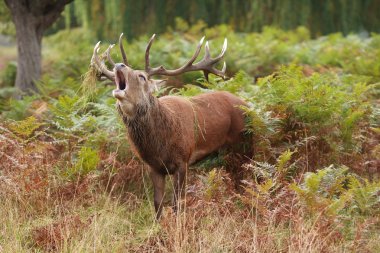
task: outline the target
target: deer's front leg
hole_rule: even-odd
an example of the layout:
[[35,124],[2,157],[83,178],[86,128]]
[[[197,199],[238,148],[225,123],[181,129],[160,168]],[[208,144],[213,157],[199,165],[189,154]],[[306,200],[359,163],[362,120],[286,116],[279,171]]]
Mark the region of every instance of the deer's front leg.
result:
[[174,189],[173,196],[172,205],[174,212],[177,212],[178,207],[179,203],[179,200],[184,192],[185,188],[186,166],[183,166],[177,170],[174,174],[173,178],[174,182]]
[[151,178],[153,183],[154,191],[154,204],[156,215],[156,220],[159,220],[160,217],[162,212],[163,200],[164,196],[165,184],[165,175],[160,174],[153,170],[152,168],[151,173]]

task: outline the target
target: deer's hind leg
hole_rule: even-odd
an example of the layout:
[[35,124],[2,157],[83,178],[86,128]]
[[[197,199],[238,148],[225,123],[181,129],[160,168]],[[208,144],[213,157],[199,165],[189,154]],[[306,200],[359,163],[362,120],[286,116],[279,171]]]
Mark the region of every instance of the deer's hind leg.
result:
[[180,166],[179,166],[173,176],[174,186],[173,196],[172,203],[172,207],[174,212],[176,213],[179,207],[179,202],[185,191],[186,172],[187,168],[185,164],[184,164]]
[[151,171],[150,175],[153,183],[154,191],[154,204],[156,215],[156,221],[157,219],[158,221],[161,216],[162,212],[164,195],[165,187],[165,175],[163,175],[159,173],[153,169],[151,169]]

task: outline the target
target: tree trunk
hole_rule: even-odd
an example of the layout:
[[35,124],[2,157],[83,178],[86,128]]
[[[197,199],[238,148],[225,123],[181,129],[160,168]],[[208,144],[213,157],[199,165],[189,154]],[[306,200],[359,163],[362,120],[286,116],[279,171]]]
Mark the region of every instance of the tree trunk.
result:
[[41,73],[41,53],[42,31],[38,31],[38,27],[36,27],[36,21],[34,17],[27,14],[25,15],[19,15],[15,16],[14,21],[16,29],[17,45],[18,50],[17,71],[15,86],[23,93],[30,93],[34,91],[37,91],[35,83],[40,77]]
[[4,0],[11,13],[13,21],[15,24],[18,50],[17,71],[15,86],[23,93],[29,94],[34,91],[37,91],[36,82],[40,77],[41,73],[41,45],[43,33],[55,20],[57,20],[64,8],[64,6],[74,0],[58,0],[60,1],[42,0],[37,1],[33,0]]

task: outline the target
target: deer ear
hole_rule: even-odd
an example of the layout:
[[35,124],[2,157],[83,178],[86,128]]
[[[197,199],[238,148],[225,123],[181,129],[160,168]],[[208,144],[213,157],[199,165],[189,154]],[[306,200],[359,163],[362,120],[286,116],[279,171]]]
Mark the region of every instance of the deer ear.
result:
[[161,86],[163,86],[166,82],[166,80],[163,80],[151,79],[151,82],[149,87],[150,91],[150,92],[154,92],[159,90]]

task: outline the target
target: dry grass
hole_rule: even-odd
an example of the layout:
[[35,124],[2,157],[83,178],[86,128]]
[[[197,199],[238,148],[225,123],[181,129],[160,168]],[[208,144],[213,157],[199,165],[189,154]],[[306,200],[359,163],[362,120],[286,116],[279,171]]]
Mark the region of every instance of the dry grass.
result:
[[3,204],[0,210],[0,220],[2,224],[0,243],[3,252],[55,251],[62,252],[88,252],[92,251],[101,252],[353,252],[373,252],[378,246],[376,240],[380,239],[375,235],[362,241],[358,237],[356,242],[343,240],[336,227],[318,219],[309,219],[300,209],[292,219],[284,219],[276,222],[269,217],[251,216],[245,216],[243,211],[232,211],[227,207],[222,207],[220,203],[196,201],[196,205],[188,207],[176,216],[172,214],[170,209],[166,208],[164,217],[158,225],[152,220],[153,214],[150,203],[142,199],[132,203],[104,194],[95,194],[92,204],[83,206],[81,204],[57,206],[37,215],[33,215],[29,212],[19,207],[18,203],[1,199]]
[[[27,141],[18,137],[5,126],[1,126],[0,139],[0,219],[0,252],[375,252],[379,250],[379,219],[375,217],[360,219],[352,229],[352,236],[347,237],[342,229],[343,225],[321,212],[310,214],[293,191],[284,186],[269,196],[254,196],[247,193],[240,195],[233,190],[233,184],[224,170],[217,170],[211,181],[210,173],[191,170],[188,181],[187,192],[178,215],[173,214],[171,208],[165,206],[163,219],[158,223],[153,220],[154,212],[152,208],[150,182],[146,176],[146,169],[133,159],[127,164],[120,163],[114,154],[101,154],[102,162],[97,172],[74,180],[63,179],[58,172],[62,162],[62,144],[49,142],[46,136]],[[116,170],[111,172],[108,165],[112,165]]]

